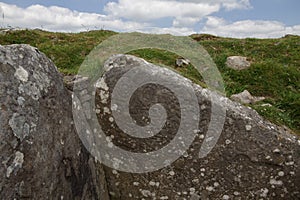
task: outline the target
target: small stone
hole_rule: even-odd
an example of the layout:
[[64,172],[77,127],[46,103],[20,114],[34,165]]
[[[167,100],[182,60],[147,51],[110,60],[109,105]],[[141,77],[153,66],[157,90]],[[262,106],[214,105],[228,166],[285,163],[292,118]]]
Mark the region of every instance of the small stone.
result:
[[223,198],[225,200],[227,200],[231,198],[227,195],[223,195],[222,199]]
[[203,110],[207,109],[206,108],[206,105],[202,104],[204,105],[201,105],[200,109]]
[[217,183],[216,181],[214,184],[214,187],[218,187],[219,185],[218,181]]
[[174,176],[175,174],[175,172],[174,171],[170,171],[169,174],[169,175]]
[[104,107],[103,109],[103,113],[106,114],[111,114],[110,109],[108,107]]
[[239,102],[243,104],[253,104],[259,101],[261,101],[265,99],[264,97],[256,97],[251,95],[249,91],[245,90],[242,92],[237,94],[233,94],[230,98],[235,101]]
[[200,130],[197,130],[197,129],[192,132],[195,134],[196,134],[200,132]]
[[139,186],[141,184],[138,182],[133,182],[134,187],[135,186]]
[[141,190],[142,195],[145,197],[150,197],[151,196],[151,192],[148,190]]
[[167,196],[163,196],[159,198],[161,199],[159,200],[166,200],[170,198]]
[[195,193],[196,189],[194,188],[189,188],[189,190],[191,194]]
[[176,58],[176,66],[181,67],[182,67],[186,66],[190,64],[190,61],[187,59],[182,58],[178,58],[177,60]]
[[277,148],[273,150],[273,153],[280,153],[280,150]]
[[295,175],[295,172],[291,171],[290,174],[291,175]]
[[226,146],[227,145],[231,144],[231,142],[228,138],[225,142]]
[[260,196],[263,197],[267,197],[267,195],[269,191],[267,188],[263,188],[262,190],[261,188],[261,192]]
[[109,120],[111,123],[114,122],[114,118],[113,117],[109,117]]
[[235,191],[234,194],[235,196],[239,196],[240,194],[240,192]]
[[204,139],[205,138],[204,134],[200,134],[199,137],[200,139]]
[[245,127],[247,131],[250,131],[252,128],[252,126],[250,125],[246,125]]
[[278,172],[278,176],[282,176],[280,177],[284,176],[284,172],[283,171],[279,171],[281,172]]
[[110,191],[109,194],[112,196],[116,196],[115,192]]
[[284,163],[288,166],[290,166],[294,165],[294,162],[292,161]]
[[276,181],[278,180],[272,179],[270,181],[271,186],[272,185],[278,185],[279,186],[283,184],[284,183],[280,180]]
[[243,70],[249,68],[251,65],[249,61],[247,61],[247,58],[242,56],[231,56],[229,57],[228,57],[226,62],[226,66],[232,69],[239,70]]
[[207,186],[206,189],[208,191],[213,191],[215,189],[211,186]]
[[199,184],[199,179],[197,178],[198,179],[193,179],[192,182],[197,184],[198,182]]
[[157,184],[155,182],[151,181],[149,183],[150,186],[155,186]]

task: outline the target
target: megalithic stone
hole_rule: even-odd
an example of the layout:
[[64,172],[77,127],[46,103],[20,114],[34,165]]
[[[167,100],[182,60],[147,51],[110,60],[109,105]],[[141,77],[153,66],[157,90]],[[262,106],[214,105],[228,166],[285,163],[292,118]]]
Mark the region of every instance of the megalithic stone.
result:
[[[196,136],[193,142],[177,160],[155,171],[132,173],[127,172],[120,167],[125,161],[117,156],[110,158],[118,161],[115,165],[105,168],[109,192],[114,199],[228,199],[300,199],[300,142],[299,137],[265,120],[255,111],[238,103],[221,96],[190,82],[186,87],[192,87],[196,95],[200,109],[198,127],[195,131]],[[142,73],[136,73],[136,77],[129,75],[131,70],[138,68],[142,71],[144,77],[150,77],[154,79],[158,76],[163,80],[169,80],[173,81],[174,86],[186,84],[185,78],[168,69],[163,69],[136,57],[125,55],[115,55],[109,59],[104,67],[107,71],[97,83],[95,106],[101,110],[97,112],[98,122],[106,135],[108,146],[112,148],[116,146],[128,152],[129,155],[142,154],[146,157],[152,153],[163,148],[174,140],[180,125],[182,112],[180,102],[175,93],[165,85],[150,83],[138,86],[132,94],[124,81],[129,81],[129,86],[137,82]],[[211,112],[211,105],[214,103],[226,110],[226,118],[222,133],[212,151],[203,157],[199,156],[199,149],[215,138],[206,138],[209,123],[215,123],[210,127],[219,126],[218,121],[211,121],[211,115],[219,115]],[[166,118],[161,130],[155,136],[149,131],[149,138],[129,135],[133,125],[122,124],[131,121],[136,126],[146,128],[162,116]],[[153,160],[130,160],[129,164],[134,168],[144,167],[145,163],[154,165],[155,160],[153,156]],[[130,93],[128,110],[122,108],[122,99],[126,104],[127,93]],[[164,112],[156,112],[162,115],[155,115],[156,104],[160,104],[164,108]],[[195,133],[185,132],[186,137]],[[124,87],[119,90],[115,87]],[[186,96],[187,103],[190,97]],[[114,114],[122,116],[117,118]],[[106,152],[101,152],[105,156]]]
[[94,158],[90,156],[83,146],[75,130],[72,117],[72,105],[71,96],[65,88],[63,84],[62,77],[58,72],[56,67],[45,55],[29,45],[11,45],[9,46],[0,46],[0,199],[108,199],[108,194],[106,188],[104,174],[101,167],[97,168]]

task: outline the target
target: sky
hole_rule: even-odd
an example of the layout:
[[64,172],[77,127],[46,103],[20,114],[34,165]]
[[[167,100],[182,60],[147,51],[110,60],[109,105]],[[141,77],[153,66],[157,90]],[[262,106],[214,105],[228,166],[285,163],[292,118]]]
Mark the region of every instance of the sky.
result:
[[103,29],[121,32],[134,32],[134,31],[159,34],[166,33],[177,35],[188,35],[196,33],[206,33],[219,36],[241,38],[251,37],[260,38],[277,38],[289,34],[300,35],[300,0],[0,0],[0,26],[3,28],[9,27],[18,28],[38,28],[51,31],[66,32],[77,32],[98,29]]

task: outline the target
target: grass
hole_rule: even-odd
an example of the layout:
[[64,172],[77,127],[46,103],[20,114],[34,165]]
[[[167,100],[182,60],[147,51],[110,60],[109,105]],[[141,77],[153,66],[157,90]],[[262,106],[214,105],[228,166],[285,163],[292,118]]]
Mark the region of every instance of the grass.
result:
[[11,31],[5,34],[0,35],[0,45],[15,44],[29,44],[32,46],[36,47],[47,55],[52,60],[62,73],[67,74],[76,74],[80,66],[86,57],[95,46],[104,40],[117,33],[110,31],[92,31],[80,33],[58,33],[48,32],[36,29],[37,30],[29,30]]
[[[189,36],[194,39],[206,49],[217,65],[222,75],[225,82],[227,96],[241,92],[246,89],[253,95],[267,97],[267,99],[251,106],[263,116],[276,124],[287,126],[295,132],[300,134],[300,36],[289,35],[285,37],[277,39],[255,39],[251,38],[243,39],[223,38],[204,34]],[[65,74],[76,74],[86,55],[100,42],[117,33],[103,30],[78,33],[55,33],[38,30],[21,30],[17,31],[10,31],[0,35],[0,45],[26,43],[38,48],[52,59],[61,72]],[[197,71],[190,65],[184,68],[176,68],[175,61],[178,56],[172,53],[166,51],[154,49],[143,49],[130,52],[130,53],[154,63],[164,65],[177,71],[184,76],[203,86],[202,78]],[[230,69],[225,66],[226,58],[235,55],[246,56],[251,63],[251,67],[247,70],[237,71]],[[264,105],[268,103],[271,107]]]
[[[300,37],[289,35],[285,37],[277,39],[252,39],[254,38],[244,39],[221,38],[215,37],[207,39],[201,37],[201,35],[193,35],[192,37],[197,40],[207,50],[214,60],[222,74],[226,87],[227,96],[241,92],[246,89],[252,94],[256,96],[263,96],[268,98],[264,101],[250,106],[257,110],[261,115],[273,122],[280,125],[284,125],[290,128],[299,134],[300,132]],[[237,55],[246,56],[251,62],[251,68],[241,71],[237,71],[229,69],[225,66],[226,58],[233,55]],[[272,104],[271,108],[263,105],[267,103]]]

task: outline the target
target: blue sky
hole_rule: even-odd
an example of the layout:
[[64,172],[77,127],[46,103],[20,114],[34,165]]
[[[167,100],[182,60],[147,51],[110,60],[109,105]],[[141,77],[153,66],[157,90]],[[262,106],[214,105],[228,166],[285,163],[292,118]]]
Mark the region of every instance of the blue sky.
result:
[[0,21],[2,27],[10,26],[24,28],[41,28],[52,31],[75,32],[102,28],[117,31],[127,32],[136,31],[156,33],[169,33],[177,35],[188,35],[194,33],[208,33],[221,36],[236,37],[242,38],[247,37],[267,38],[272,37],[281,37],[287,34],[295,34],[300,35],[300,0],[113,0],[8,0],[0,0],[0,13],[3,17]]

